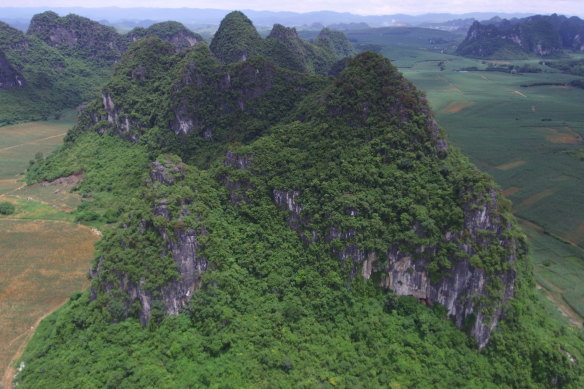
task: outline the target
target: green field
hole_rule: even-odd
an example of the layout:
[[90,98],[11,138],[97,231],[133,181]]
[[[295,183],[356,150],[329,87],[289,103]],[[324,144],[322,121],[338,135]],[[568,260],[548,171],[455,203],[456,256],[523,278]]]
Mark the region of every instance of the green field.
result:
[[[427,30],[416,38],[403,34],[383,34],[374,30],[350,32],[348,37],[358,46],[377,45],[380,52],[393,60],[404,75],[424,91],[439,122],[447,131],[450,142],[460,148],[482,170],[491,174],[504,192],[513,202],[513,209],[529,239],[537,280],[548,296],[572,322],[580,326],[584,317],[584,284],[580,281],[584,274],[584,207],[581,206],[584,192],[584,110],[584,90],[560,85],[524,86],[537,83],[566,84],[580,77],[560,73],[550,67],[538,65],[539,59],[515,61],[481,61],[454,56],[452,46],[461,37],[449,33]],[[527,65],[543,69],[542,73],[521,73],[515,74],[491,71],[463,71],[471,67],[485,69],[490,65]],[[442,38],[443,44],[438,46],[428,43]]]
[[87,269],[93,253],[93,244],[97,237],[95,230],[72,223],[74,216],[64,211],[71,211],[78,202],[78,196],[70,193],[68,185],[37,185],[23,188],[22,174],[38,152],[46,156],[60,144],[65,133],[72,126],[74,118],[70,112],[62,121],[36,122],[0,127],[0,200],[15,203],[16,213],[9,216],[0,216],[0,291],[0,372],[4,372],[0,387],[9,387],[14,370],[11,363],[21,351],[41,319],[65,302],[70,294],[87,286]]

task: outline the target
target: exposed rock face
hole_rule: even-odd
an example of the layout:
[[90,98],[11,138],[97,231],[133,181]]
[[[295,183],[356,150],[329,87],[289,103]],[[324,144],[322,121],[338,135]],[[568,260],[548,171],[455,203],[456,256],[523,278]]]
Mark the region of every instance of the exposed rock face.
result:
[[[444,306],[458,327],[470,329],[470,334],[474,336],[480,348],[485,347],[492,331],[500,320],[503,306],[514,294],[515,270],[502,270],[494,274],[489,274],[484,270],[471,264],[473,255],[490,244],[498,244],[512,250],[509,258],[499,258],[503,264],[513,264],[516,259],[515,241],[503,235],[512,228],[497,215],[497,197],[495,191],[490,191],[485,202],[467,204],[463,230],[455,233],[447,232],[444,236],[445,241],[456,243],[461,251],[466,253],[466,257],[453,262],[453,268],[436,282],[432,282],[427,266],[430,257],[436,252],[433,247],[419,247],[413,252],[402,252],[398,246],[391,247],[387,253],[388,262],[384,271],[388,275],[381,284],[399,295],[410,295],[430,304],[438,303]],[[373,264],[365,262],[363,266],[363,274],[368,273]],[[494,297],[489,289],[495,284],[501,285]],[[489,312],[485,314],[486,300],[490,302],[495,301]],[[495,238],[485,239],[484,234],[490,234]]]
[[83,17],[72,14],[60,18],[55,12],[48,11],[41,14],[35,15],[32,19],[27,34],[35,35],[44,41],[49,45],[60,49],[69,50],[72,55],[86,59],[91,59],[108,62],[117,61],[120,57],[122,53],[127,47],[127,41],[112,28]]
[[466,56],[480,58],[501,58],[505,56],[523,54],[533,54],[544,57],[560,54],[566,49],[579,51],[583,50],[582,39],[584,32],[584,21],[576,17],[568,18],[554,14],[550,16],[539,15],[517,20],[494,19],[484,23],[474,22],[468,31],[466,39],[457,47],[457,53]]
[[17,71],[11,65],[2,51],[0,51],[0,89],[22,88],[26,86],[26,82],[23,76]]
[[[170,255],[176,264],[177,277],[165,284],[157,290],[153,291],[147,288],[145,278],[138,281],[131,281],[126,273],[118,273],[117,285],[111,281],[97,289],[93,289],[91,295],[94,300],[99,294],[106,294],[116,290],[123,291],[126,310],[120,316],[125,317],[129,315],[130,307],[137,301],[140,307],[138,314],[142,325],[146,325],[151,317],[153,307],[158,304],[166,314],[176,315],[185,307],[195,291],[201,287],[201,276],[208,268],[208,260],[200,254],[201,248],[199,237],[206,234],[205,230],[196,231],[192,228],[171,230],[167,228],[158,228],[143,220],[140,227],[144,235],[146,229],[154,229],[162,239],[164,247],[163,256]],[[171,186],[176,184],[184,178],[183,166],[170,161],[162,162],[157,162],[152,163],[151,176],[153,186],[160,185]],[[182,221],[189,213],[188,206],[192,200],[184,199],[180,210],[177,215],[172,214],[165,199],[160,199],[153,210],[154,215],[163,217],[170,221]],[[90,278],[98,278],[103,272],[103,265],[105,258],[101,257],[95,269],[90,270]]]
[[154,36],[171,43],[177,52],[187,49],[194,46],[203,41],[203,38],[198,34],[194,33],[181,24],[181,23],[168,21],[154,24],[145,29],[140,27],[134,29],[127,34],[127,39],[132,42],[134,42],[146,36]]
[[[351,269],[350,278],[359,273],[366,279],[370,279],[375,272],[381,275],[381,285],[399,295],[413,296],[427,304],[441,304],[446,308],[457,327],[467,330],[476,340],[480,349],[486,346],[492,332],[502,316],[502,307],[514,296],[516,272],[511,269],[505,270],[506,265],[512,265],[516,259],[516,241],[505,236],[512,228],[510,224],[501,218],[497,210],[498,195],[492,189],[483,200],[477,200],[466,205],[463,231],[445,232],[443,241],[455,243],[461,252],[466,254],[464,258],[458,259],[451,258],[452,268],[435,280],[427,267],[432,256],[436,254],[436,248],[420,246],[411,251],[407,251],[398,243],[388,248],[384,258],[379,258],[374,250],[361,249],[357,245],[349,243],[340,248],[333,248],[333,253],[343,264]],[[294,230],[301,232],[307,225],[307,216],[303,214],[303,205],[297,201],[301,193],[297,191],[284,191],[274,189],[273,194],[274,203],[280,208],[290,211],[289,224]],[[491,245],[499,245],[508,249],[512,254],[507,258],[498,258],[502,264],[502,270],[492,274],[472,263],[473,257],[479,250],[487,248]],[[335,240],[349,242],[359,233],[352,229],[345,231],[333,226],[325,237],[326,243]],[[309,244],[319,240],[318,234],[312,230],[313,241],[303,240]],[[351,215],[357,211],[348,210]]]

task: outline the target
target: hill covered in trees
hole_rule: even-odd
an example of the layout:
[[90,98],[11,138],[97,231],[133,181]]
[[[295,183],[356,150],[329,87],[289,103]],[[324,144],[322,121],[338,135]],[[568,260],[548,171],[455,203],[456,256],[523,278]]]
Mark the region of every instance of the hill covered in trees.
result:
[[[146,28],[137,27],[126,34],[120,34],[110,27],[80,16],[72,14],[62,17],[50,11],[33,16],[26,34],[0,22],[0,105],[3,109],[0,115],[0,125],[25,120],[45,119],[65,108],[73,108],[98,96],[100,89],[112,75],[114,66],[132,43],[147,37],[157,37],[172,44],[175,51],[185,50],[203,42],[203,38],[176,22],[163,22],[154,24]],[[326,30],[314,44],[301,40],[292,28],[287,34],[278,34],[276,26],[272,38],[263,40],[252,26],[249,31],[258,46],[250,49],[250,55],[267,55],[281,66],[301,71],[326,73],[342,57],[351,52],[352,48],[342,34]],[[220,30],[214,53],[218,58],[225,60],[223,51],[237,53],[237,47],[231,47],[232,41],[244,46],[245,35],[222,38]],[[237,13],[229,17],[247,19],[247,26],[251,23],[243,14]]]
[[110,223],[97,247],[89,291],[79,293],[41,324],[22,358],[23,367],[16,380],[20,388],[55,387],[313,387],[582,387],[584,346],[582,334],[548,319],[533,294],[534,283],[525,242],[504,199],[490,177],[476,170],[456,148],[449,146],[424,97],[387,59],[369,51],[335,63],[328,59],[347,51],[340,38],[325,31],[314,43],[300,42],[292,29],[277,25],[267,39],[259,38],[246,16],[236,11],[226,17],[210,46],[203,42],[178,52],[172,44],[152,36],[130,44],[98,99],[89,103],[61,149],[32,167],[27,177],[30,183],[84,172],[77,189],[86,200],[77,211],[78,219]]
[[457,54],[474,58],[503,59],[516,59],[525,58],[530,55],[534,55],[542,57],[552,57],[560,55],[565,51],[580,52],[584,50],[584,21],[577,17],[568,17],[554,14],[549,16],[538,15],[520,19],[511,19],[511,20],[496,18],[486,22],[474,22],[468,31],[466,39],[460,44],[457,50]]

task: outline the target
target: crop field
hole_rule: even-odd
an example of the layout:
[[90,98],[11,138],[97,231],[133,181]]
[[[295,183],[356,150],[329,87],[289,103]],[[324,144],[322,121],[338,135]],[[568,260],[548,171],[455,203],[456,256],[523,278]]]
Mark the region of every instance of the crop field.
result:
[[42,153],[45,157],[53,150],[62,143],[62,139],[67,131],[74,123],[71,115],[67,115],[65,120],[60,120],[40,122],[32,122],[0,127],[0,194],[5,194],[23,185],[17,181],[22,179],[24,171],[28,166],[30,160],[34,160],[36,153]]
[[64,303],[71,294],[86,287],[88,283],[86,275],[93,251],[93,244],[96,238],[95,234],[88,228],[60,221],[18,220],[8,220],[0,218],[0,268],[0,331],[0,368],[6,369],[16,354],[32,334],[40,319]]
[[[424,91],[439,122],[447,131],[450,142],[463,150],[476,166],[492,175],[507,197],[513,201],[513,209],[529,239],[538,284],[547,298],[560,308],[562,315],[580,327],[584,316],[584,237],[584,114],[582,109],[584,90],[563,85],[579,77],[560,73],[548,67],[542,67],[544,72],[516,74],[492,71],[467,71],[468,68],[486,69],[490,65],[523,65],[540,66],[537,59],[514,61],[483,61],[458,57],[450,54],[448,39],[456,40],[456,36],[436,35],[447,42],[440,50],[432,50],[431,45],[409,44],[405,38],[399,42],[394,38],[363,33],[352,36],[363,48],[370,44],[381,46],[380,52],[390,58],[403,74]],[[431,41],[432,32],[427,32],[426,43]]]
[[9,201],[17,207],[14,215],[0,217],[0,295],[0,372],[4,372],[0,387],[7,386],[14,372],[13,363],[42,318],[61,305],[74,292],[85,288],[88,282],[86,274],[93,254],[93,244],[97,238],[96,230],[74,224],[72,215],[68,213],[78,204],[78,196],[68,192],[71,187],[67,182],[25,187],[20,180],[31,159],[40,151],[46,156],[60,144],[64,135],[74,122],[68,116],[66,120],[29,123],[0,127],[0,201]]

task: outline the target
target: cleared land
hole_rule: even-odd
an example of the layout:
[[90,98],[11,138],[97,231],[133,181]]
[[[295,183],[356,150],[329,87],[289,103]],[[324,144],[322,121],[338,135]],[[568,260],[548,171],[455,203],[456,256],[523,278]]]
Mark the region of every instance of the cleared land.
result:
[[16,207],[16,214],[8,216],[0,216],[0,292],[0,370],[2,379],[0,387],[8,388],[15,371],[14,363],[41,319],[64,303],[72,293],[88,286],[87,271],[93,254],[93,244],[98,236],[97,230],[73,224],[73,216],[67,213],[75,208],[79,201],[78,196],[69,192],[76,181],[47,183],[25,188],[22,180],[24,171],[37,153],[48,154],[62,143],[62,138],[73,123],[71,119],[59,121],[27,123],[0,128],[0,201],[11,201]]

